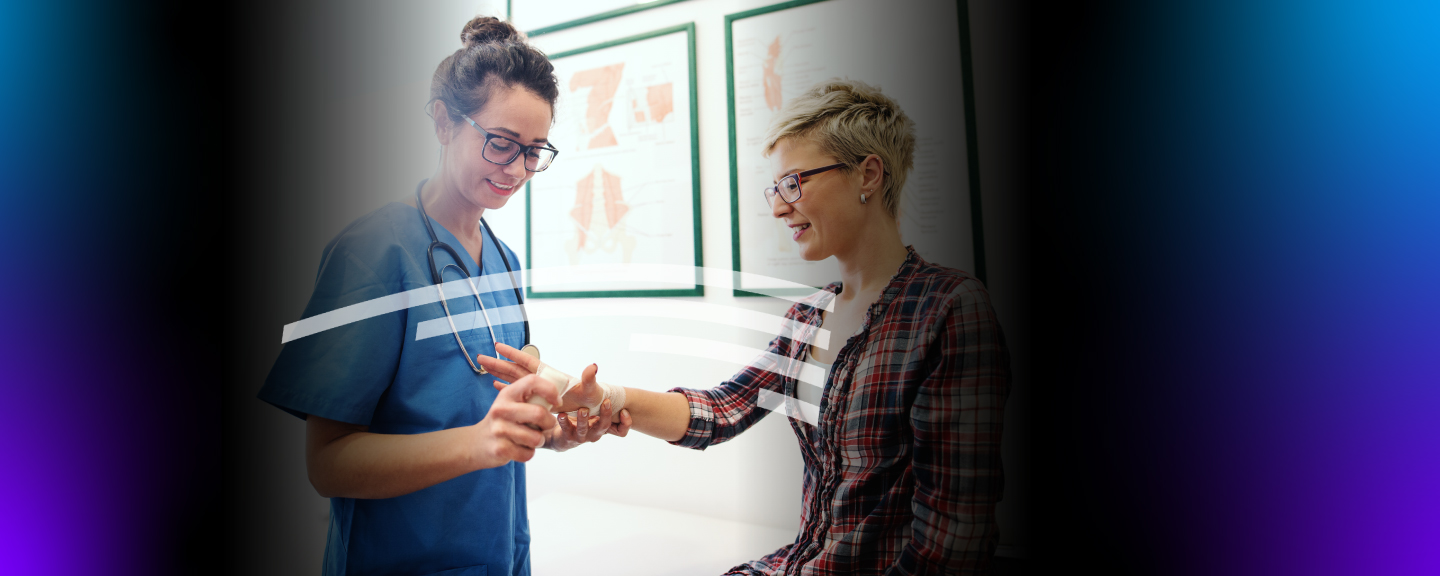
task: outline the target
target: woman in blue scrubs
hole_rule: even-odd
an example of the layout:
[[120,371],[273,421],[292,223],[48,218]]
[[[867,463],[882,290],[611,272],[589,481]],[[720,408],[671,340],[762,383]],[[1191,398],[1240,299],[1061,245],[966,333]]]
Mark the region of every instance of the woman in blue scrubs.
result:
[[479,225],[485,211],[504,207],[516,191],[555,156],[547,140],[558,90],[551,63],[510,25],[493,18],[475,18],[462,31],[463,48],[441,62],[432,81],[430,112],[443,153],[438,170],[402,202],[393,202],[355,221],[326,246],[305,318],[434,285],[425,213],[437,239],[455,250],[432,250],[444,282],[463,280],[459,264],[473,276],[487,275],[491,281],[476,280],[487,317],[481,315],[474,292],[448,293],[449,313],[437,301],[353,321],[287,342],[262,388],[260,398],[306,420],[306,459],[309,478],[318,493],[331,499],[331,519],[324,563],[324,574],[526,575],[530,573],[524,465],[539,447],[563,450],[581,442],[597,440],[611,418],[608,406],[573,423],[526,401],[533,395],[560,406],[554,390],[537,378],[504,387],[487,374],[476,374],[461,347],[476,355],[495,355],[493,339],[518,348],[526,344],[523,317],[499,309],[520,304],[510,284],[493,280],[522,267],[514,253]]

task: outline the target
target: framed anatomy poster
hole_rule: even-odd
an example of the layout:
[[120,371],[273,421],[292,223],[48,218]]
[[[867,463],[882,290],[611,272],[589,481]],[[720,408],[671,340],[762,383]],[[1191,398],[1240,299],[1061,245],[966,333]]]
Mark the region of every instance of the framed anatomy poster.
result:
[[625,0],[511,0],[507,4],[508,20],[532,37],[678,2],[684,0],[651,0],[647,1]]
[[664,296],[702,296],[698,123],[696,108],[694,27],[692,23],[551,55],[561,92],[549,140],[561,151],[550,168],[530,181],[527,196],[527,266],[530,270],[530,294],[534,297]]
[[928,261],[983,276],[976,250],[980,229],[972,214],[978,214],[978,176],[974,164],[973,104],[965,65],[968,55],[966,14],[953,2],[898,0],[883,3],[864,0],[799,0],[725,16],[730,140],[732,251],[734,270],[749,274],[736,288],[736,295],[787,293],[784,280],[818,288],[841,278],[834,258],[813,262],[802,260],[784,222],[774,218],[762,191],[775,180],[762,146],[765,132],[785,103],[822,81],[838,78],[868,83],[894,99],[915,124],[916,147],[913,166],[902,192],[898,217],[903,243],[913,246]]

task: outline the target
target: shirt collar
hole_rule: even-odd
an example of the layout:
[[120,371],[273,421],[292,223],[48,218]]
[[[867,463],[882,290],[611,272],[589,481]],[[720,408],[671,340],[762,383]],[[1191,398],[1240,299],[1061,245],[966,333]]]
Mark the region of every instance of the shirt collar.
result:
[[[869,309],[870,313],[874,313],[885,308],[898,296],[909,279],[926,263],[918,254],[911,245],[906,245],[907,256],[899,267],[880,297]],[[821,322],[820,309],[812,305],[804,322],[818,326]],[[843,287],[842,281],[835,281],[821,289],[831,294],[827,300],[838,295]]]
[[880,297],[870,308],[864,323],[868,325],[870,319],[868,316],[876,314],[885,309],[891,302],[895,300],[909,281],[925,263],[911,245],[906,245],[907,256],[899,267]]

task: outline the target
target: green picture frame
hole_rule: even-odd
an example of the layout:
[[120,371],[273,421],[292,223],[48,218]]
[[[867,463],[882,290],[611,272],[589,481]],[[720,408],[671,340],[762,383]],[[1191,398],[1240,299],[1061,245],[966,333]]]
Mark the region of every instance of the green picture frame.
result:
[[[692,186],[691,191],[695,282],[693,288],[628,290],[562,291],[537,291],[527,282],[526,291],[527,297],[542,298],[658,297],[696,297],[704,295],[703,272],[703,248],[699,143],[699,125],[696,64],[695,22],[691,22],[562,52],[550,56],[550,60],[559,60],[567,57],[682,32],[686,35],[687,52],[688,98],[690,110],[690,153]],[[533,269],[533,201],[532,184],[526,183],[526,271]]]
[[[685,1],[686,0],[652,0],[575,19],[526,31],[527,36],[534,37],[550,33],[650,9]],[[506,19],[513,22],[513,4],[515,0],[507,0],[506,9]]]
[[[981,208],[981,184],[978,154],[978,135],[976,124],[968,10],[968,0],[957,0],[960,61],[967,148],[968,180],[974,266],[973,274],[984,284],[987,278],[984,254],[983,214]],[[730,203],[732,270],[741,272],[741,259],[738,149],[736,119],[736,97],[733,25],[735,21],[832,0],[793,0],[727,15],[724,21],[727,95],[727,117],[729,137]],[[791,290],[763,289],[758,291],[741,288],[738,273],[733,290],[734,296],[769,296],[773,294],[798,292]]]

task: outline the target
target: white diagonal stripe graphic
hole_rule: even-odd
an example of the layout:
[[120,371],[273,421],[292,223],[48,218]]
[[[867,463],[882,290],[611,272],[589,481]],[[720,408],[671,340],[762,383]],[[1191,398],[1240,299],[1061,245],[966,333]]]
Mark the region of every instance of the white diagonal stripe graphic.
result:
[[[605,299],[533,300],[526,304],[525,311],[532,321],[609,316],[632,317],[657,317],[671,319],[714,323],[749,329],[770,334],[781,334],[800,342],[828,349],[831,331],[822,328],[811,330],[808,325],[777,315],[711,303],[655,298],[607,298]],[[450,334],[449,325],[443,317],[418,323],[416,341]],[[522,312],[516,305],[487,310],[496,326],[523,321]],[[477,312],[453,315],[458,330],[484,329],[484,317]]]
[[[495,327],[508,324],[522,324],[524,320],[520,306],[511,305],[497,308],[487,308],[485,312]],[[434,319],[417,323],[416,341],[433,337],[451,335],[451,327],[445,316]],[[485,330],[486,324],[486,318],[481,312],[477,311],[453,314],[456,331],[465,332],[471,330]]]
[[[439,294],[435,286],[431,286],[390,295],[355,304],[309,317],[287,325],[282,330],[282,344],[300,338],[361,320],[426,304],[438,302]],[[468,292],[469,287],[464,285],[463,279],[445,284],[465,287]]]
[[819,407],[804,401],[765,389],[760,389],[757,399],[757,405],[767,410],[785,415],[790,418],[798,420],[813,425],[818,425],[819,415]]
[[752,367],[819,386],[824,387],[826,374],[824,369],[817,366],[771,353],[767,351],[723,342],[681,336],[650,334],[631,334],[630,351],[663,353],[717,360]]
[[[773,297],[797,303],[803,302],[828,311],[833,310],[834,298],[832,294],[799,284],[774,278],[722,269],[650,264],[628,264],[624,265],[591,265],[539,269],[548,272],[560,272],[564,280],[544,284],[551,288],[573,282],[633,281],[637,280],[658,281],[674,281],[684,274],[686,278],[698,277],[703,285],[718,288],[734,288],[737,281],[754,285],[763,280],[774,283],[783,283],[791,289],[804,289],[812,291],[808,296],[769,294]],[[427,286],[377,298],[319,314],[285,325],[282,330],[282,343],[369,318],[440,301],[435,286]],[[481,293],[512,289],[511,276],[509,272],[497,272],[472,279]],[[444,283],[443,287],[450,300],[463,297],[474,297],[464,278]],[[520,288],[528,286],[528,281],[521,281]],[[525,276],[517,270],[514,277]],[[824,337],[828,345],[828,333]]]

